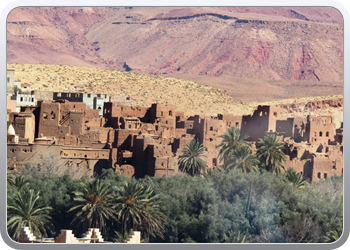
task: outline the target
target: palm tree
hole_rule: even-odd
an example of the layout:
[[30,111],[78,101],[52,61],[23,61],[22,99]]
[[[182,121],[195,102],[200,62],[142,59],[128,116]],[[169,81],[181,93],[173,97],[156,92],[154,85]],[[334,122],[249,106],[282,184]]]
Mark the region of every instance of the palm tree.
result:
[[246,146],[241,146],[243,147],[238,147],[233,153],[229,155],[224,165],[224,169],[227,171],[234,168],[239,169],[241,169],[243,172],[258,171],[258,167],[259,161],[256,156],[251,154],[251,152],[250,148]]
[[185,172],[191,175],[192,176],[198,176],[202,173],[204,173],[207,167],[207,163],[206,162],[202,157],[207,157],[203,154],[207,152],[206,148],[196,140],[192,140],[187,146],[182,149],[181,153],[183,153],[179,156],[179,160],[178,162],[180,171]]
[[142,221],[141,228],[144,233],[144,237],[148,242],[150,236],[154,237],[158,236],[164,239],[163,231],[165,231],[166,217],[164,213],[165,207],[163,201],[159,195],[154,192],[154,190],[149,187],[145,189],[145,194],[148,199],[144,214],[144,217]]
[[340,238],[342,234],[342,230],[338,231],[339,230],[333,230],[329,231],[326,235],[325,237],[324,235],[324,242],[327,243],[331,243],[336,241]]
[[113,188],[107,182],[107,181],[96,178],[88,181],[82,182],[83,190],[82,192],[77,191],[73,192],[75,196],[74,199],[75,205],[67,212],[71,212],[75,213],[75,216],[71,223],[81,223],[85,229],[90,228],[100,228],[102,232],[105,230],[106,222],[109,219],[115,219],[113,205]]
[[10,181],[8,177],[8,182],[9,186],[15,189],[19,190],[28,185],[29,185],[29,182],[27,178],[26,178],[22,175],[17,175],[14,180],[11,177]]
[[239,232],[230,230],[227,235],[225,233],[222,240],[223,243],[248,243],[248,241],[246,239],[246,234],[241,234],[240,230]]
[[219,154],[219,158],[220,162],[223,161],[225,162],[228,158],[230,154],[231,154],[240,146],[246,145],[248,143],[245,141],[249,136],[245,134],[241,134],[240,129],[235,126],[228,128],[228,131],[218,137],[222,138],[219,145],[218,144],[216,148],[220,148]]
[[9,234],[13,239],[17,241],[19,240],[20,228],[24,227],[28,227],[32,231],[34,235],[40,234],[42,235],[46,235],[47,229],[51,225],[51,218],[49,212],[52,208],[48,206],[44,207],[39,205],[38,201],[40,197],[39,192],[35,193],[33,189],[29,190],[24,188],[14,193],[13,197],[9,197],[7,208],[7,227]]
[[284,174],[287,180],[291,182],[291,183],[295,189],[301,189],[305,187],[307,183],[307,182],[303,177],[301,173],[298,173],[292,168],[287,169],[289,170],[285,170]]
[[281,169],[284,169],[283,163],[285,162],[286,158],[286,157],[283,151],[284,147],[284,143],[280,143],[279,140],[275,134],[268,134],[262,139],[260,138],[258,143],[257,146],[257,151],[256,155],[260,161],[262,167],[271,172],[275,174],[279,174],[281,171]]
[[126,231],[123,233],[118,231],[114,231],[115,240],[118,242],[125,242],[132,233],[133,231],[133,229],[130,229],[130,231]]
[[123,233],[128,232],[132,229],[136,230],[141,229],[147,239],[150,235],[163,237],[164,226],[166,219],[164,212],[163,214],[164,206],[162,201],[152,188],[143,186],[135,182],[131,183],[126,183],[119,191],[116,200],[115,210],[119,221],[123,224]]

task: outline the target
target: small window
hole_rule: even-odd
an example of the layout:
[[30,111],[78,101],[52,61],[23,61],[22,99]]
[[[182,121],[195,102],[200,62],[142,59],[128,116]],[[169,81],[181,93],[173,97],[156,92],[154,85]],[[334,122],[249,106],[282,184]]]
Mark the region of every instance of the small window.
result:
[[91,98],[91,94],[87,94],[87,97],[90,98]]
[[217,158],[213,158],[212,161],[213,166],[217,166]]
[[261,116],[262,116],[263,112],[261,110],[260,115]]
[[161,116],[163,116],[163,111],[161,111]]
[[320,130],[319,135],[321,138],[323,134]]
[[209,141],[212,142],[214,140],[211,138],[209,138]]
[[20,101],[23,102],[23,97],[20,97]]
[[277,112],[274,112],[274,116],[277,117]]
[[326,132],[326,137],[329,137],[329,132]]
[[320,180],[321,177],[321,175],[320,171],[317,175],[317,176]]
[[32,98],[31,102],[34,102],[34,98]]
[[169,116],[172,116],[172,111],[169,111]]
[[131,127],[131,125],[129,125],[129,130]]
[[213,131],[213,127],[211,126],[209,130],[212,131]]
[[239,122],[236,122],[235,125],[237,127],[239,127]]
[[327,179],[328,175],[327,173],[324,173],[324,179]]

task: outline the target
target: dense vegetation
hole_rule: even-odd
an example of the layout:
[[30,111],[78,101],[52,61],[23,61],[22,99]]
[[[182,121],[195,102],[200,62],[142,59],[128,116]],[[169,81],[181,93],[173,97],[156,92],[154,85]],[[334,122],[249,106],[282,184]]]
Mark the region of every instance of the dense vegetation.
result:
[[[238,131],[232,131],[222,136],[221,146],[225,149],[220,151],[222,168],[208,171],[204,160],[206,149],[197,141],[193,141],[183,150],[179,161],[180,169],[188,174],[160,178],[148,177],[137,179],[124,177],[110,169],[104,170],[100,176],[88,179],[72,179],[70,175],[56,175],[39,171],[34,166],[28,166],[8,175],[8,230],[13,239],[18,240],[18,229],[23,226],[30,226],[36,235],[57,237],[61,229],[72,229],[75,235],[79,237],[90,227],[99,227],[107,241],[124,240],[132,229],[141,231],[142,242],[182,243],[208,242],[223,243],[250,242],[294,242],[298,243],[321,242],[333,242],[341,236],[343,224],[343,176],[334,176],[325,180],[309,183],[298,173],[292,169],[284,170],[283,163],[285,158],[281,145],[273,135],[269,135],[259,141],[256,155],[253,154]],[[229,149],[230,145],[234,145],[234,150]]]

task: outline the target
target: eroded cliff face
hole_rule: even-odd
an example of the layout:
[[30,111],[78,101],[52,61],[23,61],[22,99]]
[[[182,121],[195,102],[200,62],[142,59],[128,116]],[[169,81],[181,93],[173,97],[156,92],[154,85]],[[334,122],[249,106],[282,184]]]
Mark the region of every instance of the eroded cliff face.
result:
[[[275,105],[280,107],[282,112],[281,116],[282,118],[291,117],[295,117],[299,116],[306,117],[307,115],[324,116],[333,116],[333,121],[338,129],[341,125],[341,122],[343,122],[343,96],[321,96],[319,97],[298,98],[293,100],[289,99],[277,101],[267,102],[256,104],[254,106],[260,105]],[[252,103],[252,108],[254,105]]]
[[278,80],[343,81],[343,31],[338,12],[331,8],[288,8],[135,8],[81,8],[77,7],[71,8],[58,7],[52,8],[39,7],[16,8],[9,15],[7,25],[8,62],[29,63],[63,64],[83,66],[91,65],[107,68],[125,69],[125,65],[134,72],[153,74],[170,74],[174,73],[261,79]]

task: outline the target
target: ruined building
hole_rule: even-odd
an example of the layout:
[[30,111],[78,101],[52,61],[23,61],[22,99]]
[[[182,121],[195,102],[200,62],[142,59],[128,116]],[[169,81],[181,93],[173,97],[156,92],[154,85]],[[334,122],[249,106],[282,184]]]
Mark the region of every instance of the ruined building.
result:
[[[151,107],[133,107],[124,103],[112,102],[104,102],[103,109],[89,109],[86,102],[73,102],[61,99],[54,101],[40,101],[37,106],[22,107],[21,112],[17,113],[8,112],[8,126],[12,125],[19,139],[17,144],[11,139],[8,144],[7,156],[19,165],[29,161],[49,166],[55,159],[55,164],[65,171],[76,169],[85,169],[89,175],[100,172],[104,168],[111,168],[127,176],[142,177],[146,175],[159,177],[175,175],[178,171],[178,158],[182,150],[192,139],[196,139],[208,149],[206,160],[209,168],[217,168],[222,164],[218,160],[219,149],[215,148],[220,142],[219,136],[226,132],[229,127],[236,126],[241,129],[242,133],[249,135],[248,141],[253,147],[257,141],[268,133],[276,133],[286,145],[287,162],[284,166],[294,168],[310,180],[316,180],[336,174],[341,174],[343,169],[342,150],[342,141],[343,131],[342,126],[337,128],[332,117],[316,117],[312,116],[288,118],[281,118],[281,112],[278,107],[266,106],[258,106],[252,115],[236,116],[232,114],[225,114],[214,116],[187,116],[183,113],[176,111],[175,106],[169,105],[152,104]],[[85,94],[80,95],[73,98],[83,98]],[[13,134],[12,129],[8,130]]]

